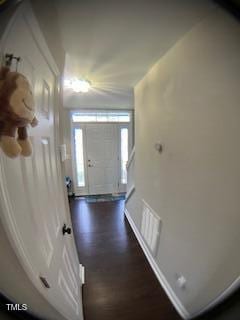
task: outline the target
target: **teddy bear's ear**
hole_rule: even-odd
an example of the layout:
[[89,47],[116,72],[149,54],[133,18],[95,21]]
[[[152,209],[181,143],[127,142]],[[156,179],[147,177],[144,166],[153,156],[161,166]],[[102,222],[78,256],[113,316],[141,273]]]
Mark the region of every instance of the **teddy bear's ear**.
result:
[[1,67],[0,70],[0,80],[4,80],[6,77],[6,76],[10,71],[11,70],[7,67]]

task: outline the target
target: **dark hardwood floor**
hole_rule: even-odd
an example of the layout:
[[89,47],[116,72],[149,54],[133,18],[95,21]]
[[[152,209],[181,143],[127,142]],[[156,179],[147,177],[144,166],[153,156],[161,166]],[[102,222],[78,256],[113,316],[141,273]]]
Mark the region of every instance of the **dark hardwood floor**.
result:
[[91,203],[89,204],[82,200],[74,200],[70,204],[71,208],[74,232],[80,261],[86,268],[86,283],[83,288],[83,300],[85,320],[177,320],[181,319],[168,299],[165,293],[159,284],[146,259],[128,223],[124,217],[124,201]]
[[[127,221],[124,217],[124,201],[92,203],[87,203],[83,200],[78,199],[70,201],[74,233],[80,262],[86,267],[86,283],[83,287],[83,303],[85,320],[181,320],[155,276],[142,251]],[[195,319],[197,320],[240,320],[240,289],[222,304],[207,314]]]

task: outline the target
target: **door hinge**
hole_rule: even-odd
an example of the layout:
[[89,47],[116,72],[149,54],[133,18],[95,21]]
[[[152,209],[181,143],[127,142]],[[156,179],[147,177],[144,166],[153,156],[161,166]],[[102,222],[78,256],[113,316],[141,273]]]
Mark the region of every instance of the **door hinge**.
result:
[[83,285],[85,284],[85,268],[81,263],[79,266],[79,274],[82,286]]

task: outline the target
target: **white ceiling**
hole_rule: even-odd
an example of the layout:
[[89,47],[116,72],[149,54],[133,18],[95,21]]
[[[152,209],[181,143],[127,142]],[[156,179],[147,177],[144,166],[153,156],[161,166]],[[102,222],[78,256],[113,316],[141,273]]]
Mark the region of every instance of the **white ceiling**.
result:
[[206,16],[213,7],[212,2],[205,0],[127,0],[55,0],[58,9],[59,21],[63,44],[66,53],[65,78],[84,77],[91,81],[93,85],[93,90],[86,94],[75,94],[69,89],[64,90],[64,105],[69,108],[82,107],[102,108],[107,107],[131,108],[133,104],[133,87],[144,75],[151,66],[188,31],[197,23]]

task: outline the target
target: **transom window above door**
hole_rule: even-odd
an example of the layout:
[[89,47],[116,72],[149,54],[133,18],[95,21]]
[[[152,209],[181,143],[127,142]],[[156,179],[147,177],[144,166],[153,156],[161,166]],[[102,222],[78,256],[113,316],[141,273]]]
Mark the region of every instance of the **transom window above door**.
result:
[[120,111],[116,112],[93,111],[91,112],[81,112],[77,111],[72,113],[72,122],[76,123],[79,122],[102,122],[121,123],[127,123],[131,121],[131,117],[130,112],[125,111],[123,112]]

